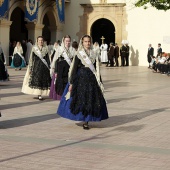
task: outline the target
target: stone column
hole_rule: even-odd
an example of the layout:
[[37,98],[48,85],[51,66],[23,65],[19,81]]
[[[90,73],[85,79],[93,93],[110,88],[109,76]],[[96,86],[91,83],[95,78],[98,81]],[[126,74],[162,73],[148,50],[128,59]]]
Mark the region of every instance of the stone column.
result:
[[58,27],[57,25],[57,31],[56,40],[60,40],[61,41],[63,37],[63,25],[59,25]]
[[4,20],[0,20],[0,40],[3,51],[6,57],[6,64],[9,65],[9,49],[10,33],[10,26],[12,23],[12,21]]
[[115,35],[116,35],[115,39],[118,44],[121,45],[122,39],[123,38],[122,35],[123,37],[122,32],[122,28],[123,30],[122,25],[122,11],[118,11],[117,14],[118,27],[117,31]]
[[30,39],[34,42],[32,43],[35,43],[36,39],[38,36],[42,36],[42,30],[44,26],[43,24],[37,24],[33,22],[29,22],[31,23],[26,24],[26,26],[28,30],[28,39]]
[[54,42],[58,41],[57,40],[57,27],[55,26],[51,26],[49,27],[51,34],[51,43],[54,44]]

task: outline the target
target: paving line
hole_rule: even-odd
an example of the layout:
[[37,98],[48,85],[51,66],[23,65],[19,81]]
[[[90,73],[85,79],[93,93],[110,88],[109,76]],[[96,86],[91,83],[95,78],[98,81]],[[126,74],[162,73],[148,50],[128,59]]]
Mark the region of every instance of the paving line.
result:
[[[86,139],[80,140],[64,140],[48,139],[32,137],[13,136],[5,135],[0,135],[0,140],[4,141],[9,140],[12,142],[20,142],[35,143],[51,145],[55,145],[55,147],[51,147],[54,149],[68,147],[72,146],[76,146],[80,147],[98,149],[107,149],[123,151],[127,151],[140,152],[156,154],[170,155],[170,149],[162,148],[158,148],[143,146],[139,146],[121,145],[117,145],[108,143],[104,143],[90,142],[88,142],[94,139],[91,137]],[[45,149],[45,151],[48,151],[48,149]],[[49,150],[51,149],[50,147]]]

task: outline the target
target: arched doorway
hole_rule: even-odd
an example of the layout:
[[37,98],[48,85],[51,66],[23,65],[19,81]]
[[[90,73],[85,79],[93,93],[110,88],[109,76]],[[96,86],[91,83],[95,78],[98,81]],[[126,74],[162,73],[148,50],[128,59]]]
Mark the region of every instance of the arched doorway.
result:
[[44,9],[40,18],[40,23],[44,26],[42,30],[42,34],[44,38],[47,42],[48,44],[51,43],[53,44],[56,40],[57,36],[57,25],[58,21],[57,16],[57,12],[55,8],[49,7],[45,7],[45,9]]
[[43,19],[44,29],[43,27],[42,34],[43,38],[44,36],[45,42],[46,40],[48,45],[49,44],[51,40],[51,33],[49,28],[50,24],[48,15],[46,13]]
[[15,8],[11,15],[10,21],[11,19],[12,23],[10,27],[10,41],[18,41],[27,40],[28,38],[28,31],[25,25],[26,24],[28,23],[23,19],[25,19],[25,15],[23,11],[22,12],[21,8],[17,7],[18,8]]
[[103,35],[105,39],[105,43],[109,44],[111,42],[115,43],[115,28],[113,24],[110,20],[103,18],[96,20],[93,24],[91,28],[91,35],[93,39],[93,42],[97,42],[96,41],[101,45],[102,41],[101,38]]

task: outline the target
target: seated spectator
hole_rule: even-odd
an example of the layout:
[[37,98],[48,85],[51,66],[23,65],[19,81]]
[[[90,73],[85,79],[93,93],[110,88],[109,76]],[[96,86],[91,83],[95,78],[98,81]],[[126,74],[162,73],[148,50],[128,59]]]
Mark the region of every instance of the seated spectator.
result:
[[152,70],[153,66],[153,65],[156,60],[155,56],[151,56],[151,62],[149,64],[149,68],[151,68]]
[[168,65],[170,58],[170,54],[169,52],[166,56],[166,58],[164,62],[165,63],[160,64],[159,69],[159,71],[163,74],[167,74],[168,70],[166,69],[168,69]]
[[166,56],[167,54],[166,53],[162,53],[162,56],[161,54],[159,58],[159,55],[154,64],[154,72],[160,72],[160,67],[162,63],[163,65],[166,60]]

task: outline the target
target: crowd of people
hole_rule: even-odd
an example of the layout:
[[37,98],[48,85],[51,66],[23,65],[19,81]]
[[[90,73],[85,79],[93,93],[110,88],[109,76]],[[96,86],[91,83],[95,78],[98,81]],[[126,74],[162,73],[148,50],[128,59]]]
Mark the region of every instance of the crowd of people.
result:
[[[121,60],[121,66],[128,66],[128,56],[127,56],[129,48],[127,44],[122,43],[120,50],[117,44],[110,43],[110,48],[104,42],[101,46],[96,42],[92,45],[92,38],[88,35],[84,35],[78,45],[77,41],[71,42],[71,36],[65,35],[60,43],[60,41],[55,42],[53,46],[50,42],[48,46],[42,36],[37,37],[36,43],[34,45],[31,40],[19,42],[14,41],[14,42],[10,44],[10,66],[16,70],[21,70],[22,68],[27,66],[27,70],[23,82],[21,91],[26,94],[36,95],[38,100],[44,100],[43,96],[48,96],[55,100],[60,100],[60,103],[56,113],[62,117],[77,121],[84,121],[83,129],[89,130],[89,126],[88,122],[93,121],[100,121],[108,118],[108,113],[105,99],[104,98],[104,88],[100,72],[100,63],[106,63],[106,66],[119,66],[118,58],[120,52]],[[0,80],[5,81],[7,80],[9,76],[5,64],[5,58],[3,54],[2,48],[0,48]]]
[[159,73],[164,74],[169,76],[170,74],[170,53],[163,52],[161,46],[160,42],[158,45],[157,52],[156,56],[154,56],[154,49],[150,43],[149,46],[147,55],[147,59],[149,64],[148,68],[152,69],[154,73]]
[[[23,93],[32,95],[36,95],[38,100],[44,100],[43,96],[48,96],[55,100],[60,100],[60,103],[56,113],[62,117],[77,121],[84,121],[83,129],[89,129],[89,125],[88,122],[93,121],[100,121],[108,118],[108,114],[106,104],[103,93],[104,89],[102,79],[100,73],[100,62],[105,63],[107,67],[119,66],[118,57],[121,56],[121,66],[129,66],[129,47],[127,42],[123,41],[120,50],[117,44],[110,43],[110,48],[103,42],[101,46],[96,42],[92,45],[92,38],[88,35],[84,35],[80,40],[79,45],[76,41],[72,42],[71,37],[67,35],[63,37],[61,42],[59,41],[55,42],[53,46],[52,44],[47,45],[42,36],[37,37],[36,43],[33,45],[31,41],[25,42],[14,42],[10,47],[10,53],[12,56],[11,67],[20,70],[27,65],[27,70],[23,81],[22,90]],[[162,52],[161,44],[158,44],[157,55],[154,57],[154,50],[151,44],[149,44],[147,57],[148,57],[149,68],[153,68],[154,72],[159,72],[163,74],[170,74],[170,53]],[[5,65],[5,57],[2,49],[0,45],[0,81],[4,81],[9,80],[9,75]]]
[[63,37],[61,44],[56,41],[51,51],[51,46],[47,46],[42,36],[37,37],[37,40],[35,44],[32,48],[31,53],[29,59],[27,70],[25,75],[21,91],[26,94],[36,95],[38,100],[44,100],[43,96],[49,96],[55,100],[61,100],[58,108],[57,113],[62,117],[73,120],[78,121],[84,121],[83,128],[88,130],[89,126],[88,122],[93,121],[100,121],[108,118],[108,114],[105,100],[103,95],[104,89],[102,81],[100,74],[99,63],[99,58],[100,52],[93,48],[92,39],[90,36],[86,35],[82,37],[79,44],[75,40],[72,44],[70,35],[67,35]]
[[119,61],[118,59],[120,55],[121,59],[121,67],[125,66],[129,66],[129,53],[130,47],[129,49],[128,41],[124,40],[122,41],[122,45],[119,49],[119,47],[117,43],[114,44],[112,41],[109,45],[109,48],[108,45],[103,41],[100,47],[98,43],[99,42],[95,42],[93,46],[94,50],[96,50],[99,54],[99,58],[101,62],[102,63],[106,63],[106,67],[119,67]]

